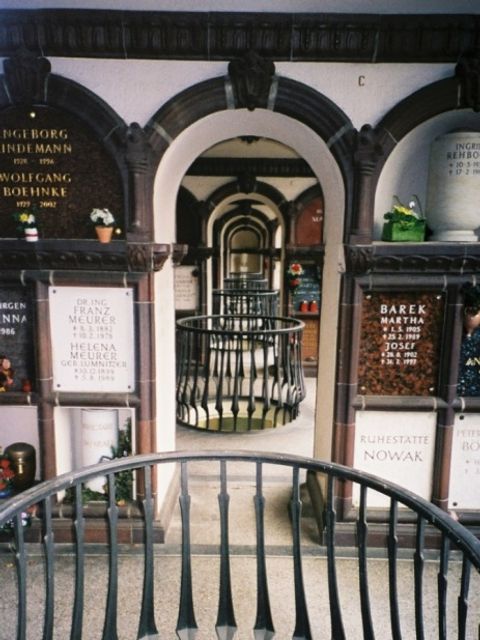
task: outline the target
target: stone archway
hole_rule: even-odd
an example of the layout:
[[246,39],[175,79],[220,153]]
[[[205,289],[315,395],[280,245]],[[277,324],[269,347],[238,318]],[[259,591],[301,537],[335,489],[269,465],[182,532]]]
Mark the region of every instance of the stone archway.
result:
[[[335,375],[337,355],[337,313],[331,311],[339,307],[340,279],[338,256],[344,238],[345,224],[350,218],[350,199],[352,175],[350,146],[355,134],[351,123],[339,109],[324,97],[302,84],[282,78],[276,78],[275,95],[263,108],[235,109],[235,103],[228,100],[228,78],[218,78],[200,84],[180,94],[156,113],[145,128],[158,163],[154,187],[155,237],[156,242],[175,242],[175,210],[176,196],[183,176],[193,161],[205,150],[218,142],[239,136],[261,136],[276,140],[292,148],[310,165],[324,192],[326,216],[325,222],[324,307],[329,312],[321,319],[320,350],[324,367],[318,378],[317,395],[316,433],[314,455],[328,459],[332,456]],[[164,346],[161,367],[157,367],[157,400],[166,421],[162,430],[156,434],[160,448],[168,448],[174,440],[175,411],[174,406],[175,353],[166,347],[174,344],[173,277],[171,266],[167,265],[156,277],[156,299],[163,302],[156,305],[157,340]]]

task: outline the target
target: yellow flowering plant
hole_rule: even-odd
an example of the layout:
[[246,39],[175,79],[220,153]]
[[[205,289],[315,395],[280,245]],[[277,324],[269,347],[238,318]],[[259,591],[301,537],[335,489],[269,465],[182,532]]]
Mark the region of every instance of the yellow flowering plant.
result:
[[401,223],[401,226],[407,228],[416,225],[419,220],[423,221],[423,217],[419,211],[418,214],[415,208],[418,204],[413,200],[409,202],[408,206],[402,204],[396,197],[397,203],[393,205],[391,210],[384,214],[384,218],[389,221],[394,222]]

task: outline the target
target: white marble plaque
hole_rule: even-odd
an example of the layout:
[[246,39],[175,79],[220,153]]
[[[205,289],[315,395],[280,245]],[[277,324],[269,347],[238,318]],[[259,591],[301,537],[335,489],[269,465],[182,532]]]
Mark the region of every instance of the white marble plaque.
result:
[[195,311],[198,307],[199,294],[198,293],[198,276],[192,275],[198,271],[197,267],[191,266],[177,266],[174,271],[175,283],[175,309],[181,311]]
[[[436,416],[435,412],[410,412],[360,411],[356,415],[354,467],[393,482],[419,495],[430,501],[431,497],[435,438]],[[368,507],[389,507],[391,499],[378,492],[368,491]],[[359,486],[355,486],[353,498],[354,507],[359,505]]]
[[453,510],[480,509],[480,414],[460,414],[455,417],[451,462],[448,506]]
[[74,287],[54,287],[49,288],[50,319],[53,366],[53,387],[55,391],[86,392],[133,392],[135,385],[134,332],[133,293],[132,288]]
[[[112,448],[118,447],[118,411],[114,409],[81,409],[81,431],[82,453],[82,462],[83,466],[90,466],[112,457]],[[104,492],[104,487],[107,481],[104,476],[92,478],[85,485],[93,491]]]

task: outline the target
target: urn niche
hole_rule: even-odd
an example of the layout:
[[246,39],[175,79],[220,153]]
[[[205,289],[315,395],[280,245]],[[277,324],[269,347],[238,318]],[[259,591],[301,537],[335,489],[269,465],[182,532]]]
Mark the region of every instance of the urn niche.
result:
[[[118,447],[118,412],[114,409],[82,409],[81,416],[82,458],[83,467],[99,463],[105,458],[111,459],[112,455],[112,448]],[[93,491],[99,492],[103,492],[106,479],[102,476],[90,479],[85,483],[87,487]]]
[[428,223],[433,232],[430,240],[435,241],[474,242],[478,241],[477,229],[480,225],[480,201],[478,195],[480,188],[480,132],[470,131],[457,131],[445,134],[435,139],[431,146],[426,211]]

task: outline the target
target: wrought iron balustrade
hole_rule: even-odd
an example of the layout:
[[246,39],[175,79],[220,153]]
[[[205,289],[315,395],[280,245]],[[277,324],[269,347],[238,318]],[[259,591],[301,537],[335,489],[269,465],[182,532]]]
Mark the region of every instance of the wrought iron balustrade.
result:
[[[0,555],[3,579],[0,634],[6,639],[55,638],[116,640],[120,638],[196,638],[234,638],[237,629],[242,638],[254,638],[308,640],[312,638],[422,640],[472,640],[477,637],[480,620],[479,585],[480,543],[472,533],[431,503],[382,479],[340,465],[281,454],[199,451],[141,455],[107,462],[51,479],[15,496],[0,506],[0,528],[10,523],[12,534],[11,548]],[[179,498],[181,534],[178,556],[158,553],[153,542],[152,530],[155,507],[152,476],[162,477],[160,467],[178,462],[180,474]],[[143,498],[139,501],[144,515],[144,540],[126,555],[118,542],[118,506],[115,499],[115,475],[130,469],[142,477]],[[82,501],[82,485],[96,476],[106,476],[108,486],[106,559],[97,554],[89,565],[85,529],[85,508]],[[325,488],[324,546],[306,547],[302,523],[301,487],[306,472],[318,475]],[[355,484],[359,496],[356,543],[350,563],[340,556],[337,541],[336,495],[344,482]],[[76,535],[70,558],[65,559],[56,544],[52,508],[59,492],[71,489],[75,497],[71,524]],[[380,571],[371,555],[369,496],[373,490],[387,496],[390,504],[388,521],[384,526],[385,570]],[[206,508],[204,482],[196,493],[191,476],[197,465],[206,465],[213,477],[217,517],[197,530],[196,519]],[[272,520],[267,479],[272,468],[289,482],[290,503],[281,511],[275,506]],[[411,514],[414,544],[406,571],[398,513],[405,511]],[[288,524],[288,554],[278,572],[276,563],[282,561],[276,547],[269,545],[271,534],[282,523]],[[232,544],[237,527],[247,519],[252,520],[253,544],[241,554]],[[29,530],[22,525],[23,514],[34,507],[33,527],[42,528],[42,546],[27,544]],[[252,506],[249,515],[243,502],[236,508],[240,493],[230,489],[242,466],[243,491]],[[435,538],[439,547],[431,561],[426,541]],[[59,581],[59,574],[71,576],[71,588]],[[91,564],[96,568],[95,579],[91,579]],[[210,546],[208,557],[202,542]]]
[[177,321],[177,341],[179,348],[177,363],[177,419],[184,424],[205,430],[226,431],[248,431],[269,428],[292,421],[297,417],[300,403],[305,396],[301,351],[303,323],[297,319],[271,316],[247,315],[233,315],[222,315],[189,317]]
[[277,316],[279,305],[279,290],[267,290],[235,289],[220,289],[212,291],[213,315],[234,315]]

